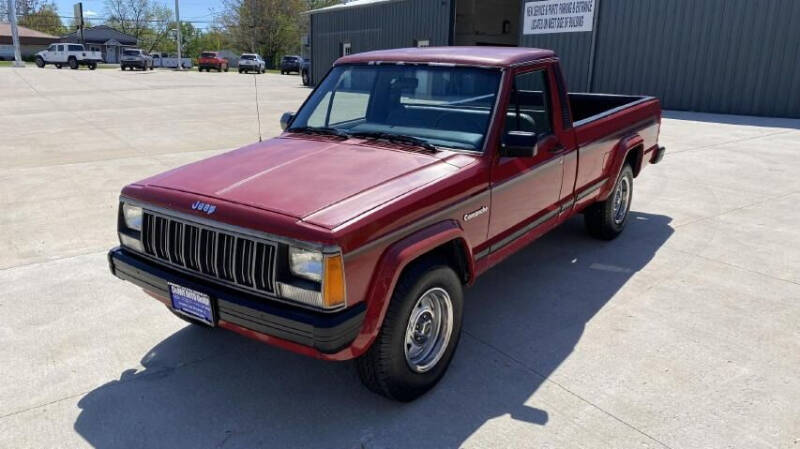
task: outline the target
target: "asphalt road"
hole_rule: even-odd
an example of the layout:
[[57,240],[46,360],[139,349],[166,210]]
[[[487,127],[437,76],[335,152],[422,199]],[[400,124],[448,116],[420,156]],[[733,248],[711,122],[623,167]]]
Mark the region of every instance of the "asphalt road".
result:
[[[800,448],[800,179],[800,121],[674,112],[665,114],[661,139],[669,150],[663,163],[647,168],[635,184],[632,220],[623,235],[613,242],[598,242],[585,235],[579,216],[484,275],[466,295],[464,335],[448,374],[434,391],[412,404],[397,404],[371,394],[360,385],[352,364],[311,360],[224,332],[187,327],[138,289],[109,275],[105,251],[116,243],[115,218],[118,189],[133,180],[258,140],[253,75],[201,73],[43,70],[29,69],[0,68],[0,439],[0,448],[158,447],[479,448]],[[308,93],[297,76],[259,75],[259,99],[264,137],[277,134],[280,113],[296,109]]]

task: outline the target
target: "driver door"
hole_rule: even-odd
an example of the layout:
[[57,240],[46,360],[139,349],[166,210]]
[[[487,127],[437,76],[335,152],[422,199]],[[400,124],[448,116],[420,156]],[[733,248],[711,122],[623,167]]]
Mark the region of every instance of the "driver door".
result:
[[556,118],[548,65],[520,69],[514,76],[504,118],[505,122],[503,136],[511,132],[535,133],[537,141],[533,155],[515,156],[506,156],[500,147],[492,172],[492,200],[489,239],[497,239],[492,246],[492,251],[498,250],[535,227],[544,227],[558,216],[557,208],[563,177],[563,160],[564,148],[553,125]]

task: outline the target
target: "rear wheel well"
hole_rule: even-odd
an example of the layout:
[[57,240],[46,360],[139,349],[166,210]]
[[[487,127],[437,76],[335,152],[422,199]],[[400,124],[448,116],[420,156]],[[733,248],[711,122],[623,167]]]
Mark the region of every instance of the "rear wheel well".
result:
[[634,178],[640,173],[643,156],[643,145],[638,145],[630,150],[627,154],[624,162],[623,166],[627,164],[631,166],[633,173]]
[[422,266],[428,267],[438,265],[446,265],[452,268],[456,272],[463,285],[470,281],[470,277],[468,255],[466,245],[464,241],[460,239],[453,239],[430,250],[411,261],[403,270],[400,277],[411,271],[415,271]]

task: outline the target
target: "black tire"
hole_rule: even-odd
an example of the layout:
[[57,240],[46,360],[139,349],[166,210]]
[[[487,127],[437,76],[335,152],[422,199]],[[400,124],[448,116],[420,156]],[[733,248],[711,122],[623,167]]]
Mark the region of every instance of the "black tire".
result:
[[42,68],[44,68],[46,64],[45,63],[45,62],[41,56],[37,56],[35,59],[35,63],[37,67]]
[[310,85],[310,81],[308,72],[307,71],[303,71],[302,74],[302,83],[304,86],[308,86]]
[[[596,203],[586,209],[584,216],[585,225],[588,232],[593,237],[604,240],[611,240],[617,237],[623,230],[627,222],[633,195],[633,171],[630,165],[626,164],[620,174],[609,197],[604,201]],[[621,202],[619,208],[615,205],[619,194]]]
[[[446,371],[458,344],[461,330],[463,303],[462,285],[458,276],[448,265],[422,263],[414,265],[407,270],[398,282],[378,336],[368,351],[356,360],[356,366],[362,383],[370,390],[391,399],[406,402],[416,399],[436,385]],[[409,320],[418,300],[427,292],[435,288],[440,288],[448,292],[452,307],[452,329],[448,342],[440,359],[425,372],[413,371],[405,355],[405,335]]]
[[77,59],[73,57],[70,57],[68,60],[69,69],[76,70],[80,67],[79,66]]
[[228,72],[229,71],[229,67],[226,63],[226,65],[224,65],[224,72]]
[[62,68],[62,64],[55,64],[55,66],[57,69],[61,69]]
[[92,63],[88,64],[88,69],[91,70],[95,70],[97,68],[97,64],[95,63]]

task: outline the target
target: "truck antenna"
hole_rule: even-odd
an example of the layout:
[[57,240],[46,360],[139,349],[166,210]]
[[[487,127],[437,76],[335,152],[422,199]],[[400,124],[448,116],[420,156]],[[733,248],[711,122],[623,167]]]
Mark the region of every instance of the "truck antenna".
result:
[[255,99],[257,116],[258,126],[258,130],[259,142],[263,141],[262,140],[261,124],[260,119],[260,114],[258,97],[257,76],[254,75],[253,78],[254,82],[255,94]]

